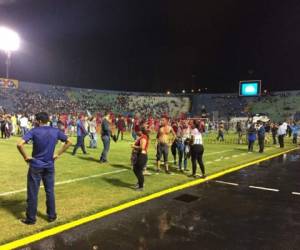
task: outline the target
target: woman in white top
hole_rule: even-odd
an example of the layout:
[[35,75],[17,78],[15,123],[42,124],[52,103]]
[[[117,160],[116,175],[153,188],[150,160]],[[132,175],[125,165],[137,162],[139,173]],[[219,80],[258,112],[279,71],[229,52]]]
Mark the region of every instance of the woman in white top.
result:
[[191,154],[192,168],[192,172],[193,170],[191,177],[196,177],[197,161],[199,165],[202,173],[202,178],[205,178],[205,167],[203,161],[203,155],[204,151],[202,135],[200,131],[200,124],[195,121],[194,122],[192,126],[191,137]]

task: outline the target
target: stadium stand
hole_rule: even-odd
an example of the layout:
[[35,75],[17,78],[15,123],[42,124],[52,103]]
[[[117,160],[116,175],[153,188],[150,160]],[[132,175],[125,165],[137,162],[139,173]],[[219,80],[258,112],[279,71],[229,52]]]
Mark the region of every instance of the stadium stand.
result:
[[166,114],[172,117],[178,117],[184,114],[190,114],[197,117],[202,116],[204,112],[207,116],[216,120],[228,120],[232,117],[247,117],[252,114],[261,113],[265,113],[274,121],[279,121],[283,119],[293,119],[299,117],[300,109],[300,91],[274,92],[265,96],[255,97],[240,97],[236,94],[232,93],[228,94],[197,94],[192,96],[176,95],[165,95],[167,94],[108,91],[77,88],[59,86],[25,82],[20,82],[18,89],[0,89],[0,110],[3,109],[7,112],[14,113],[23,113],[34,114],[41,110],[45,110],[50,113],[63,113],[74,114],[89,111],[93,113],[97,113],[112,112],[116,114],[129,115],[134,115],[159,117]]
[[278,122],[283,120],[281,119],[291,119],[300,120],[297,118],[300,111],[300,91],[287,91],[283,92],[274,92],[270,94],[258,97],[241,97],[236,94],[207,94],[195,95],[192,100],[192,113],[197,116],[202,116],[202,107],[204,104],[206,112],[211,114],[216,113],[217,119],[227,119],[230,117],[246,117],[253,114],[264,113],[268,115],[272,120]]
[[191,106],[191,102],[189,97],[179,96],[167,96],[163,94],[140,93],[128,92],[104,91],[87,89],[74,88],[50,85],[24,82],[20,82],[18,89],[0,89],[0,107],[11,113],[23,113],[34,114],[42,110],[52,113],[65,113],[72,114],[89,111],[93,113],[102,112],[112,112],[116,114],[131,115],[139,114],[143,116],[151,116],[158,117],[164,114],[168,114],[172,117],[177,117],[184,113],[189,113]]

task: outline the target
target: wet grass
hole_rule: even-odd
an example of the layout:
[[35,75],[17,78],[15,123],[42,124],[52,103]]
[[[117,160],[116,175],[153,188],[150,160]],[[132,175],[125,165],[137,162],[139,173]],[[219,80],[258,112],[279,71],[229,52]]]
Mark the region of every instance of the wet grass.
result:
[[[155,147],[153,142],[149,150],[149,169],[153,174],[145,179],[146,187],[144,192],[137,192],[132,189],[137,180],[131,170],[130,161],[130,146],[132,142],[130,135],[126,134],[124,141],[112,142],[109,158],[109,163],[100,165],[98,161],[102,148],[101,142],[98,149],[88,149],[88,155],[83,155],[79,150],[76,156],[71,155],[72,148],[56,162],[56,182],[61,182],[73,179],[96,175],[92,178],[56,186],[56,197],[58,220],[54,223],[47,223],[45,213],[45,197],[43,189],[40,190],[37,224],[33,226],[24,226],[18,220],[23,217],[26,206],[26,192],[21,192],[9,195],[0,196],[0,223],[1,229],[0,244],[17,239],[23,236],[32,234],[103,210],[122,203],[180,184],[190,181],[186,174],[176,172],[176,166],[172,166],[173,176],[162,173],[158,175],[154,173],[155,156]],[[227,134],[224,142],[219,143],[215,141],[216,135],[212,134],[205,137],[205,154],[204,158],[206,165],[207,175],[267,156],[283,150],[268,144],[264,154],[257,153],[258,146],[253,154],[247,154],[246,145],[239,145],[235,143],[237,139],[235,134]],[[24,189],[26,185],[27,166],[17,152],[16,143],[19,138],[14,137],[8,140],[0,140],[0,193]],[[285,149],[294,147],[289,143]],[[27,145],[27,150],[31,151],[31,146]],[[190,161],[187,168],[191,169]],[[173,160],[171,154],[169,160]]]

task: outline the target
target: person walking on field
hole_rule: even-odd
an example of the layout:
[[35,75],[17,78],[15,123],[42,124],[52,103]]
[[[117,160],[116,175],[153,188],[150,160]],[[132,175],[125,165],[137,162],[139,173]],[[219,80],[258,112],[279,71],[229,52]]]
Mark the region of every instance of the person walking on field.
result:
[[259,149],[259,153],[263,153],[264,152],[265,136],[265,129],[264,124],[260,121],[258,121],[258,127],[257,131],[258,137]]
[[[42,180],[46,194],[46,202],[48,219],[49,223],[55,221],[57,217],[55,205],[54,184],[54,177],[55,173],[54,166],[54,162],[71,146],[71,142],[63,132],[56,128],[51,127],[48,125],[49,121],[49,114],[42,112],[35,115],[35,117],[37,126],[25,134],[22,139],[17,145],[18,150],[23,157],[25,161],[29,166],[27,178],[27,201],[26,218],[20,221],[23,223],[28,225],[32,225],[36,223],[38,195],[41,180]],[[31,158],[24,149],[24,144],[30,141],[33,141],[33,149]],[[64,142],[64,144],[57,154],[54,154],[55,148],[58,140]]]
[[126,125],[125,120],[123,116],[120,116],[117,122],[117,130],[118,128],[117,137],[117,141],[119,138],[120,133],[121,135],[121,140],[123,140],[124,133],[126,130]]
[[279,126],[277,131],[279,146],[280,144],[280,148],[284,148],[284,138],[286,135],[286,130],[287,132],[286,125],[283,123],[279,123]]
[[256,138],[257,131],[256,130],[254,124],[251,124],[251,125],[247,132],[248,132],[248,152],[251,153],[253,152],[253,146],[255,142]]
[[218,127],[218,132],[217,141],[224,141],[224,124],[225,123],[221,122]]
[[72,155],[75,155],[77,151],[78,148],[81,147],[83,154],[87,154],[85,146],[85,144],[84,140],[86,136],[88,133],[85,127],[85,117],[81,115],[76,123],[77,129],[77,142],[73,150]]
[[111,125],[112,121],[109,114],[106,114],[102,122],[101,127],[101,137],[103,145],[103,150],[100,157],[100,163],[104,163],[108,162],[108,155],[110,147],[110,138],[112,135]]

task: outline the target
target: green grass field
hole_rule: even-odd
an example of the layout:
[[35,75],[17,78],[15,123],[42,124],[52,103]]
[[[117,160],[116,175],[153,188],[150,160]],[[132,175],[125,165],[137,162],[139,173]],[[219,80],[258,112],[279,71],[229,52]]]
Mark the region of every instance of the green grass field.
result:
[[[1,228],[0,245],[7,242],[83,217],[134,199],[180,184],[191,181],[185,174],[177,172],[174,165],[172,171],[174,175],[168,175],[164,173],[154,174],[155,155],[154,143],[150,146],[148,163],[149,169],[154,175],[146,176],[145,182],[146,186],[144,192],[137,192],[131,188],[137,182],[130,166],[131,139],[128,133],[124,141],[112,142],[109,158],[109,164],[98,164],[99,155],[102,150],[102,144],[98,142],[98,149],[88,149],[88,155],[83,155],[79,149],[76,157],[70,154],[72,148],[56,162],[56,200],[58,220],[52,224],[46,221],[44,190],[40,191],[37,224],[33,226],[27,226],[20,223],[18,219],[23,218],[26,205],[26,194],[25,190],[26,184],[27,165],[18,153],[16,147],[16,143],[19,138],[15,137],[8,140],[0,140],[0,174],[1,178],[0,187],[0,224]],[[208,175],[229,168],[280,152],[283,150],[271,145],[266,145],[266,152],[262,154],[257,153],[257,144],[254,153],[248,154],[246,145],[235,144],[236,134],[226,135],[226,141],[218,144],[214,139],[216,135],[210,135],[204,138],[205,147],[204,161]],[[291,144],[287,144],[285,150],[294,147]],[[27,145],[26,149],[31,152],[31,146]],[[171,154],[169,160],[173,160]]]

